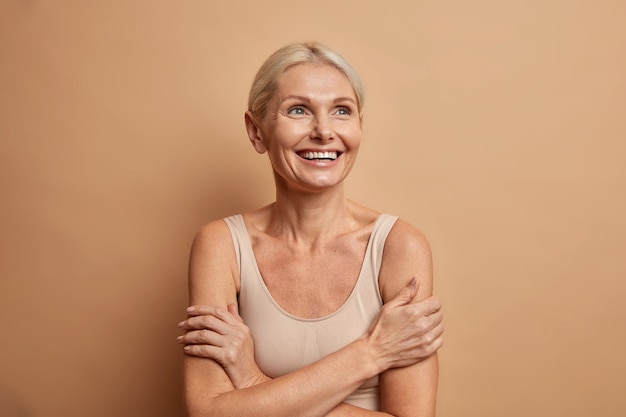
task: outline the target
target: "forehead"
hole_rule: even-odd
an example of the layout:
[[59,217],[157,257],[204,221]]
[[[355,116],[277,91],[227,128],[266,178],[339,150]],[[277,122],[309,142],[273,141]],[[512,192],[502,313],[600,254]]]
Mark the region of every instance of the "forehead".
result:
[[292,94],[306,96],[318,94],[342,96],[350,97],[356,99],[354,90],[345,74],[333,66],[325,64],[311,64],[306,63],[295,65],[289,68],[279,77],[275,95],[279,97]]

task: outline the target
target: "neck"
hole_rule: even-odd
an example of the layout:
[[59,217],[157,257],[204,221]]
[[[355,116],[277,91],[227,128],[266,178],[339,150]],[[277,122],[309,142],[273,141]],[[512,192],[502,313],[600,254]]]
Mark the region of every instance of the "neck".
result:
[[277,186],[276,200],[271,209],[268,232],[276,236],[280,235],[295,245],[315,246],[333,238],[349,229],[351,222],[351,203],[346,199],[342,183],[335,187],[316,193],[281,189]]

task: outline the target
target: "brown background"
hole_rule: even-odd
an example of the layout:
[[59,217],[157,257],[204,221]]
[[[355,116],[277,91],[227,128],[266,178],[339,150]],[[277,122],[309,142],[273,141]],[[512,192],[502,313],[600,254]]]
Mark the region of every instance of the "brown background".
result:
[[362,74],[367,89],[365,143],[348,185],[350,197],[367,205],[403,216],[427,233],[434,251],[437,293],[446,305],[446,344],[441,354],[439,417],[618,416],[626,415],[626,284],[626,167],[626,2],[620,0],[464,1],[190,1],[0,1],[0,158],[1,186],[0,377],[1,405],[21,408],[26,416],[183,416],[180,392],[181,352],[175,341],[186,304],[186,263],[190,242],[199,225],[210,220],[267,203],[274,197],[269,164],[248,145],[243,125],[246,96],[254,72],[269,53],[290,41],[317,39],[341,51]]

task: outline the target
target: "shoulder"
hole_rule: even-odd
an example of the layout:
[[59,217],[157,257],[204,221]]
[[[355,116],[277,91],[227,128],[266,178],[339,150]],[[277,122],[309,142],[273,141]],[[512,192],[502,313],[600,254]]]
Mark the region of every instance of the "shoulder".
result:
[[189,282],[190,296],[192,304],[203,303],[220,304],[224,301],[228,301],[235,296],[238,287],[236,257],[229,229],[224,220],[220,219],[209,223],[201,227],[194,237],[191,249],[189,264]]
[[384,246],[382,262],[379,278],[379,284],[384,301],[388,301],[414,277],[421,283],[417,298],[423,298],[432,294],[432,257],[430,245],[425,235],[417,228],[403,219],[398,219],[390,231]]
[[205,256],[226,250],[232,247],[232,240],[229,229],[224,220],[220,219],[203,225],[197,232],[193,240],[192,247],[192,255]]
[[403,219],[399,218],[390,231],[385,243],[385,254],[383,257],[383,262],[386,258],[405,257],[407,256],[412,257],[417,255],[426,256],[430,256],[431,252],[430,245],[425,235],[417,228]]

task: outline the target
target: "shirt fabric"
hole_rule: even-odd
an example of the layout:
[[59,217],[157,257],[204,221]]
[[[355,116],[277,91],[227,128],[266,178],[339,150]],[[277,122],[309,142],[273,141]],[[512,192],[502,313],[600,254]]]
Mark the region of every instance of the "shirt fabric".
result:
[[[224,219],[230,230],[237,258],[240,276],[239,313],[250,330],[255,344],[255,359],[261,370],[270,377],[275,378],[306,366],[347,345],[361,336],[367,331],[383,304],[378,283],[378,277],[381,265],[384,245],[387,237],[398,217],[382,213],[375,222],[367,246],[360,272],[355,286],[345,302],[334,312],[324,317],[309,319],[293,316],[281,308],[272,297],[264,282],[255,259],[250,239],[242,215],[231,216]],[[345,402],[370,410],[380,410],[379,376],[374,376],[361,385]]]

